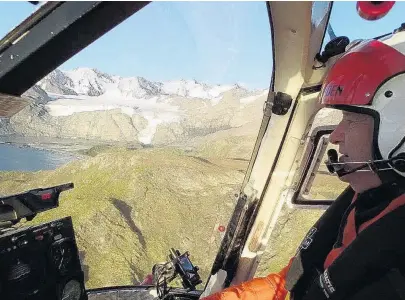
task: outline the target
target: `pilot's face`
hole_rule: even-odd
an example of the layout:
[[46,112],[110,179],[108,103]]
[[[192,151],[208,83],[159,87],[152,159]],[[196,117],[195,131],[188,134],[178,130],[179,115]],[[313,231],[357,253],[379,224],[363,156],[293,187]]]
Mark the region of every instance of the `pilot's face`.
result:
[[[366,162],[373,159],[372,149],[374,122],[373,118],[368,115],[344,111],[342,120],[331,134],[330,139],[331,143],[339,146],[339,153],[342,154],[339,158],[339,162],[349,163],[345,166],[345,170],[353,169],[360,166]],[[377,186],[381,184],[381,181],[377,174],[371,172],[356,172],[340,177],[341,180],[349,183],[355,191],[360,192]],[[360,162],[360,164],[351,162]]]

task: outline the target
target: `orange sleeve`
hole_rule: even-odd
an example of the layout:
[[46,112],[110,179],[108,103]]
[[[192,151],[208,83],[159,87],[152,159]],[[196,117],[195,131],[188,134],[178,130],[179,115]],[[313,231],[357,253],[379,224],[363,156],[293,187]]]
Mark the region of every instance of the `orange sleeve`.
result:
[[265,277],[258,277],[242,283],[238,285],[229,287],[221,291],[200,299],[203,300],[283,300],[286,298],[288,291],[284,288],[285,282],[285,277],[293,259],[291,257],[289,264],[278,273],[274,273],[270,274]]

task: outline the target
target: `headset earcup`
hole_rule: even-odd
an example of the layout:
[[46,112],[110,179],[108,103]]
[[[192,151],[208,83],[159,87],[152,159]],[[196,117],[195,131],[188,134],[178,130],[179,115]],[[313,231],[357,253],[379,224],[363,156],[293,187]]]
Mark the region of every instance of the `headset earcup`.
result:
[[405,173],[405,153],[403,152],[395,156],[396,157],[391,158],[391,164],[394,169],[399,172],[404,173]]

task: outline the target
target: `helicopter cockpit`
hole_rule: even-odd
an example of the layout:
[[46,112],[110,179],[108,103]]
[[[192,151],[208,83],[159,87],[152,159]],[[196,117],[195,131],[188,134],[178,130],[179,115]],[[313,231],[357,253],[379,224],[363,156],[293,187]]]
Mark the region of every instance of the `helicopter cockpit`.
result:
[[[327,139],[340,117],[320,106],[317,100],[323,80],[329,69],[350,46],[362,39],[384,39],[405,31],[404,24],[394,22],[402,17],[398,2],[329,2],[175,3],[109,1],[27,2],[0,8],[8,16],[0,21],[0,154],[0,165],[0,198],[0,299],[104,300],[109,299],[197,299],[276,269],[293,253],[311,224],[348,185],[337,180],[325,161],[336,162]],[[345,13],[362,27],[357,31],[341,19]],[[286,225],[294,220],[294,235]],[[364,36],[364,26],[369,26],[370,36]],[[102,72],[92,64],[99,60]]]

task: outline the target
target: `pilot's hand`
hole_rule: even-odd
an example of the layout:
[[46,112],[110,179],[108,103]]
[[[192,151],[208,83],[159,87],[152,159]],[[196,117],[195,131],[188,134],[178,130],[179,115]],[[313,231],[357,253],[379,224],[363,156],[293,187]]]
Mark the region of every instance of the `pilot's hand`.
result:
[[140,284],[141,285],[153,285],[154,283],[153,284],[153,279],[154,279],[152,274],[148,274]]

